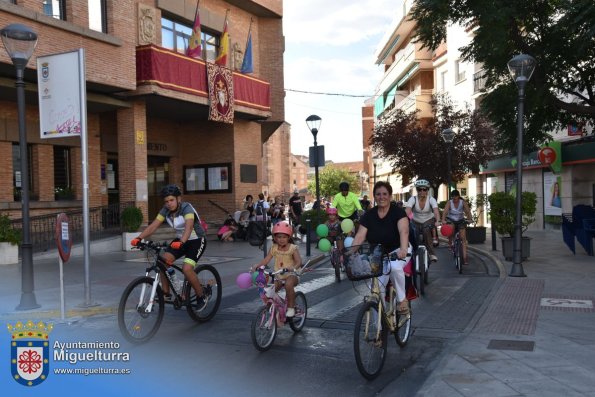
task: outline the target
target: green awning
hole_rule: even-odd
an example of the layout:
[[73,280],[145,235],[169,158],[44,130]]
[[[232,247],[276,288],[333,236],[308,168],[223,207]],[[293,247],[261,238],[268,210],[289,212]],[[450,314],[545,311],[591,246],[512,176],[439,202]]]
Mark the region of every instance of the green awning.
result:
[[382,109],[385,109],[392,104],[394,104],[394,99],[396,94],[397,88],[397,84],[390,89],[386,95],[385,99],[384,108]]
[[385,96],[381,95],[376,99],[374,106],[374,117],[377,118],[384,110],[384,97]]
[[414,66],[409,69],[401,79],[397,82],[396,86],[397,88],[400,87],[408,81],[411,77],[419,68],[419,63],[416,63]]

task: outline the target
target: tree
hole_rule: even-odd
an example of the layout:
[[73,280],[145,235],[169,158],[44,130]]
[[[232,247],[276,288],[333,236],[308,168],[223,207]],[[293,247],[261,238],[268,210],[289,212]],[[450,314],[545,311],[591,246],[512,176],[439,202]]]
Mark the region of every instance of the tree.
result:
[[390,162],[392,167],[401,174],[405,183],[416,177],[427,179],[436,190],[441,183],[447,183],[448,175],[446,143],[442,139],[441,132],[447,128],[459,129],[451,145],[451,178],[453,182],[460,181],[469,173],[478,173],[480,165],[486,165],[492,153],[494,130],[484,116],[477,110],[473,111],[467,107],[463,110],[457,109],[447,95],[438,95],[433,97],[431,104],[435,118],[419,119],[416,113],[407,113],[399,109],[394,109],[375,126],[370,142],[375,152]]
[[[351,191],[357,194],[361,192],[357,175],[351,174],[347,170],[338,168],[330,164],[327,165],[319,169],[320,196],[329,198],[339,192],[339,184],[344,181],[348,182],[350,186],[350,191]],[[311,179],[308,184],[308,190],[314,195],[316,194],[315,185],[315,180]]]
[[475,1],[457,0],[416,0],[411,12],[411,18],[417,22],[417,38],[426,48],[435,49],[446,39],[446,26],[452,22],[473,30],[473,38],[470,44],[461,48],[461,55],[464,60],[482,64],[486,79],[485,97],[480,105],[498,130],[498,148],[511,152],[516,144],[516,118],[518,91],[508,72],[507,63],[514,55],[521,53],[529,54],[536,59],[536,67],[530,82],[526,85],[524,147],[531,150],[551,139],[550,132],[568,125],[595,122],[595,6],[592,0],[479,0]]

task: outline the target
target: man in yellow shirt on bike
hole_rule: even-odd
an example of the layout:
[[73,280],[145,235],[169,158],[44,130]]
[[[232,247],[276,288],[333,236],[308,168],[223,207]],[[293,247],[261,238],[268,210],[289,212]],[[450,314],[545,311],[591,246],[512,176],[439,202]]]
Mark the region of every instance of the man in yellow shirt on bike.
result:
[[346,182],[341,182],[339,186],[340,192],[335,195],[331,206],[337,209],[339,218],[341,221],[348,218],[354,220],[358,219],[359,215],[363,212],[358,196],[352,192],[349,191],[349,184]]

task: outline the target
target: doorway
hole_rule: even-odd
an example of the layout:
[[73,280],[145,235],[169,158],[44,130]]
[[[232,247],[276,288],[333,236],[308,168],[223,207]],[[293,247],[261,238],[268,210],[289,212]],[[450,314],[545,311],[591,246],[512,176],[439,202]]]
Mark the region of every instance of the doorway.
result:
[[151,220],[156,215],[163,205],[162,199],[160,196],[160,192],[163,186],[169,184],[169,157],[157,156],[148,156],[147,178],[148,192],[148,202],[149,216]]

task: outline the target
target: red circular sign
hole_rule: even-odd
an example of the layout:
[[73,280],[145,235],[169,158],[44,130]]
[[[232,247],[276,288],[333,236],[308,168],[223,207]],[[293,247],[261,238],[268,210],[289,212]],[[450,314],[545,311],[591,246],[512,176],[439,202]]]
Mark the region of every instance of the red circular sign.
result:
[[556,153],[554,149],[549,147],[545,147],[545,148],[540,149],[538,153],[538,158],[541,163],[545,165],[549,165],[554,163],[556,160]]
[[64,213],[60,213],[57,217],[55,231],[55,238],[59,253],[61,258],[63,262],[67,262],[69,258],[71,253],[72,241],[72,236],[70,232],[67,215]]

